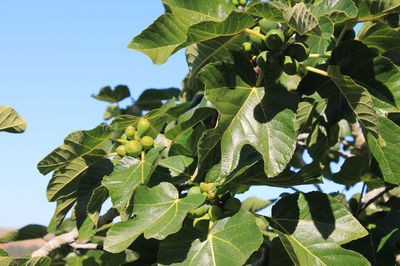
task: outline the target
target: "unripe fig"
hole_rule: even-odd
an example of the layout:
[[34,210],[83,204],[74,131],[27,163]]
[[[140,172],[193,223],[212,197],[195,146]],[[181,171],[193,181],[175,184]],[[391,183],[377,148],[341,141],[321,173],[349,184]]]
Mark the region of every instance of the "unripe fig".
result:
[[198,218],[203,216],[203,215],[207,213],[207,212],[210,207],[209,205],[205,204],[195,209],[188,212],[189,215],[194,218]]
[[273,51],[279,50],[283,45],[285,43],[285,39],[283,30],[279,29],[272,29],[266,33],[266,35],[265,44],[267,48]]
[[239,0],[239,4],[242,6],[245,6],[247,4],[247,0]]
[[144,135],[146,131],[150,128],[150,122],[146,119],[143,119],[139,120],[139,121],[137,125],[137,132],[139,136],[140,137]]
[[232,4],[236,6],[240,5],[239,4],[239,0],[232,0]]
[[126,154],[130,156],[136,156],[140,154],[142,150],[142,146],[138,141],[132,140],[125,144],[125,146]]
[[224,209],[234,212],[238,211],[240,209],[241,205],[241,201],[239,199],[235,198],[229,198],[225,203],[223,207],[224,207]]
[[215,220],[219,219],[222,215],[223,213],[220,207],[216,205],[212,205],[208,210],[208,214],[209,214],[211,220]]
[[193,195],[200,194],[202,193],[200,187],[196,186],[194,186],[190,188],[187,193],[189,195]]
[[257,64],[259,68],[264,69],[265,69],[266,65],[267,65],[267,61],[268,53],[267,51],[264,51],[260,53],[259,54],[256,59],[256,64]]
[[133,140],[135,137],[135,133],[136,131],[134,127],[130,125],[131,126],[128,126],[125,130],[125,134],[128,139]]
[[145,149],[149,149],[153,147],[154,141],[152,137],[148,136],[145,136],[141,138],[140,143]]
[[253,45],[249,42],[244,42],[242,45],[242,47],[243,51],[247,53],[251,52],[252,46]]
[[283,70],[286,74],[291,75],[293,75],[297,73],[299,68],[299,64],[297,60],[289,56],[285,56],[283,64]]
[[201,182],[200,184],[200,188],[202,192],[207,192],[213,187],[214,183],[207,183]]
[[121,145],[119,146],[118,146],[116,150],[117,154],[121,157],[123,157],[127,154],[126,153],[125,145]]
[[299,42],[294,42],[288,46],[285,52],[285,54],[300,62],[301,62],[307,59],[310,53],[310,50],[306,43]]
[[123,140],[127,140],[127,137],[125,133],[121,135],[120,139]]
[[199,218],[195,218],[193,222],[193,228],[194,228],[204,233],[208,233],[210,218],[207,212],[206,214]]
[[265,34],[270,30],[272,29],[276,29],[278,28],[278,24],[274,22],[269,21],[265,19],[263,19],[259,21],[260,30]]
[[[262,51],[266,49],[265,44],[263,40],[256,36],[252,34],[250,34],[250,40],[255,47],[259,50]],[[258,33],[260,33],[260,28],[261,27],[257,26],[252,29],[252,30]]]

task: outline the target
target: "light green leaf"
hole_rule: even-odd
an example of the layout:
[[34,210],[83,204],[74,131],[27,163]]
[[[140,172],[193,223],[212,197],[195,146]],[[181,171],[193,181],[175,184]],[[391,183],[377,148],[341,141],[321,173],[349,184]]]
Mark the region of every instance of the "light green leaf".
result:
[[400,168],[400,127],[386,117],[379,117],[379,126],[381,133],[380,138],[375,138],[372,134],[368,133],[367,137],[370,150],[372,154],[377,161],[385,181],[394,184],[400,184],[400,178],[399,174]]
[[50,257],[33,257],[27,261],[25,265],[26,266],[49,266],[51,265],[51,261]]
[[68,198],[64,200],[57,200],[57,203],[55,212],[49,224],[48,228],[48,232],[50,232],[54,233],[59,225],[62,223],[65,217],[69,211],[74,205],[76,202],[76,198]]
[[243,201],[241,208],[242,208],[250,212],[254,213],[263,209],[272,204],[272,201],[268,200],[263,200],[256,197],[249,197]]
[[383,52],[385,52],[389,50],[400,51],[400,28],[391,28],[389,25],[382,23],[365,22],[360,30],[358,34],[358,39],[362,42],[369,47],[373,47],[378,49]]
[[20,258],[4,257],[0,257],[0,265],[5,266],[10,266],[23,265],[29,260],[26,258]]
[[216,107],[220,114],[217,128],[205,132],[199,142],[199,162],[204,164],[200,167],[209,167],[207,160],[211,160],[217,148],[221,147],[221,162],[212,169],[208,174],[216,179],[227,175],[235,169],[238,164],[241,150],[245,144],[249,144],[262,154],[265,164],[264,168],[267,175],[273,177],[282,171],[290,160],[295,149],[296,139],[294,128],[295,111],[297,107],[297,96],[288,91],[280,85],[271,86],[267,88],[257,87],[247,83],[249,77],[244,68],[240,71],[232,64],[223,64],[210,64],[199,73],[199,77],[206,85],[205,97]]
[[187,255],[186,260],[181,263],[174,265],[231,265],[229,266],[243,265],[253,252],[259,248],[262,242],[262,235],[257,225],[256,224],[254,216],[245,210],[241,210],[234,215],[234,216],[215,221],[204,242],[198,239],[194,241]]
[[270,225],[279,235],[281,241],[286,250],[296,265],[370,265],[368,261],[360,254],[349,250],[343,249],[340,245],[362,237],[369,233],[362,226],[340,202],[325,194],[318,192],[311,192],[306,194],[301,193],[284,197],[275,204],[272,209],[272,217],[269,219]]
[[143,52],[151,58],[154,64],[160,65],[167,61],[170,56],[178,50],[186,46],[187,32],[189,27],[202,21],[223,21],[234,8],[233,4],[229,1],[224,1],[204,0],[201,5],[195,0],[188,0],[184,1],[174,0],[166,0],[162,1],[171,9],[172,14],[166,13],[162,15],[152,24],[140,34],[133,39],[127,47],[133,49]]
[[328,69],[329,76],[335,84],[348,103],[360,122],[363,128],[369,131],[373,136],[378,137],[380,133],[379,132],[377,114],[373,104],[371,96],[365,88],[359,85],[353,81],[350,77],[342,75],[340,71],[338,66],[330,65]]
[[64,141],[64,144],[58,147],[38,163],[37,167],[40,172],[44,175],[54,170],[67,165],[77,158],[81,158],[87,160],[95,158],[101,158],[105,156],[110,149],[111,141],[109,138],[112,132],[110,127],[106,125],[101,125],[91,130],[76,131],[67,136]]
[[26,240],[30,239],[43,238],[46,234],[47,236],[47,227],[41,225],[37,225],[31,224],[32,225],[28,225],[21,228],[17,231],[11,231],[0,237],[0,243],[6,243],[16,241]]
[[170,172],[171,176],[176,177],[176,176],[183,175],[189,178],[191,177],[191,173],[189,171],[188,167],[192,164],[194,160],[193,158],[181,155],[176,155],[178,156],[169,156],[168,158],[162,159],[158,162],[158,165],[166,168],[170,169]]
[[283,15],[285,20],[298,34],[303,35],[307,33],[311,33],[315,35],[321,35],[321,30],[317,19],[311,12],[303,2],[301,2],[286,10]]
[[241,33],[245,29],[253,26],[256,24],[256,20],[251,16],[241,12],[232,12],[225,20],[220,22],[212,21],[205,21],[201,23],[191,26],[188,31],[187,40],[189,43],[193,43],[206,41],[212,39],[223,36],[230,36],[235,35]]
[[162,182],[160,185],[150,188],[143,186],[139,187],[135,193],[135,197],[134,212],[136,216],[133,220],[117,223],[108,231],[104,245],[105,250],[112,252],[121,252],[131,244],[137,237],[143,233],[146,239],[153,238],[160,240],[165,238],[169,235],[178,232],[188,211],[192,210],[204,202],[205,197],[200,194],[188,196],[184,198],[179,198],[177,189],[170,183]]
[[87,212],[89,217],[91,218],[95,225],[97,225],[98,220],[100,211],[102,205],[109,196],[109,195],[108,191],[106,187],[102,185],[101,185],[95,189],[92,194],[88,204],[87,207]]
[[247,13],[260,17],[264,18],[270,21],[278,22],[282,22],[285,20],[283,15],[285,11],[289,9],[289,6],[277,1],[265,1],[257,3],[256,3],[250,6],[250,7],[247,11]]
[[13,108],[6,106],[0,105],[0,131],[4,131],[12,133],[21,133],[25,131],[27,124],[27,122],[21,118]]
[[[332,43],[331,37],[333,33],[334,26],[332,21],[326,16],[323,16],[318,19],[322,34],[317,36],[318,35],[309,35],[306,40],[307,45],[310,47],[310,53],[315,54],[325,54],[328,48]],[[308,58],[305,62],[306,65],[314,66],[320,64],[326,63],[327,59],[325,58]]]
[[91,96],[99,100],[104,101],[111,103],[116,103],[128,97],[130,97],[130,92],[128,87],[124,85],[118,85],[112,91],[111,87],[107,86],[102,88],[101,89],[98,95],[96,95],[92,94]]
[[[127,206],[136,188],[147,183],[156,166],[156,162],[159,158],[159,149],[153,148],[146,155],[143,160],[137,160],[131,157],[126,157],[120,160],[117,167],[111,175],[104,177],[102,183],[109,191],[113,206],[121,213]],[[126,168],[118,168],[124,163],[128,163]]]
[[358,15],[359,19],[367,20],[371,20],[375,18],[381,17],[388,13],[400,12],[400,2],[397,0],[358,0],[359,4],[358,7],[359,11]]
[[331,19],[335,23],[339,23],[351,18],[355,18],[357,15],[357,8],[354,3],[350,0],[343,0],[339,1],[333,0],[321,0],[316,2],[311,8],[312,13],[317,17],[322,17],[320,16],[325,15]]

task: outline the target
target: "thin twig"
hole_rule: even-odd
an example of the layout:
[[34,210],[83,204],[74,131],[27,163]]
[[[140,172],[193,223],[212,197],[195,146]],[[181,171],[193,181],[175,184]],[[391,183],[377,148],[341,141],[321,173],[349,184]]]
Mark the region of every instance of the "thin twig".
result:
[[360,212],[361,212],[367,208],[367,207],[381,196],[389,191],[395,187],[397,187],[394,185],[389,185],[389,186],[378,188],[371,191],[366,194],[361,201],[361,205],[359,213]]
[[93,250],[103,250],[103,246],[102,244],[86,243],[81,243],[73,242],[69,244],[72,248],[76,249]]

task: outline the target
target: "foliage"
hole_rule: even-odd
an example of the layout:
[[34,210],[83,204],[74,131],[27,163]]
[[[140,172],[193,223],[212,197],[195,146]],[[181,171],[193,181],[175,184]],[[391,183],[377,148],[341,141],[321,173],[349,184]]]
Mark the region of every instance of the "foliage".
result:
[[[149,89],[125,108],[115,105],[108,106],[103,119],[114,119],[91,130],[76,131],[67,136],[62,144],[38,163],[38,169],[43,175],[53,172],[47,190],[47,199],[57,203],[55,214],[46,230],[57,235],[62,244],[48,251],[21,258],[0,257],[0,262],[5,265],[24,263],[35,265],[66,263],[80,265],[91,263],[109,265],[129,263],[133,265],[238,265],[249,264],[270,265],[393,265],[399,253],[399,192],[400,114],[399,23],[400,2],[387,0],[250,1],[212,0],[162,0],[167,11],[130,42],[128,47],[145,53],[157,64],[162,64],[178,50],[185,48],[189,71],[181,88]],[[322,176],[347,187],[363,182],[363,191],[349,200],[341,193],[326,194],[321,191],[282,194],[278,199],[262,200],[253,197],[240,204],[235,196],[257,185],[282,187],[322,183]],[[114,104],[130,96],[129,88],[120,84],[114,90],[105,86],[94,98]],[[0,125],[2,130],[18,132],[25,128],[23,121],[11,111]],[[4,242],[27,237],[24,229],[0,240]],[[114,208],[105,215],[99,216],[103,204],[110,197]],[[332,174],[331,163],[344,158],[344,164],[338,173]],[[273,203],[271,216],[262,216],[256,212]],[[359,22],[364,23],[355,39],[353,27]],[[306,150],[313,161],[306,164],[301,157]],[[112,223],[116,215],[122,220]],[[39,236],[36,228],[31,233]],[[72,217],[65,217],[72,210]]]

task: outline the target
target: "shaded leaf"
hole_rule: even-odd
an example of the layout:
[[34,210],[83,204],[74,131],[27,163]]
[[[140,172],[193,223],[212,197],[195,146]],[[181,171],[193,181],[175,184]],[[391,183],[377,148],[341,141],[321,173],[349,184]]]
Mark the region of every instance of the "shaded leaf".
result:
[[312,13],[317,17],[322,17],[320,16],[325,15],[331,19],[335,23],[339,23],[351,18],[355,18],[357,15],[357,8],[353,2],[354,1],[348,0],[337,1],[333,0],[322,0],[315,3],[311,8]]
[[254,213],[263,209],[270,205],[273,202],[269,200],[263,200],[256,197],[249,197],[243,201],[241,208],[242,208],[252,213]]
[[21,228],[17,231],[11,231],[0,237],[0,243],[6,243],[16,241],[26,240],[30,239],[43,238],[48,233],[47,231],[47,227],[44,226],[31,224],[32,225],[28,225]]
[[292,259],[291,261],[290,257],[286,251],[279,238],[280,237],[277,237],[272,240],[269,258],[269,262],[268,266],[280,266],[284,265],[286,266],[290,266],[294,265]]
[[379,126],[381,134],[379,138],[375,138],[371,133],[368,133],[367,137],[370,150],[372,154],[377,161],[380,169],[383,175],[384,181],[394,184],[400,184],[400,177],[398,174],[400,170],[400,157],[398,156],[400,152],[400,127],[393,122],[387,118],[383,117],[379,117]]
[[400,4],[398,1],[394,0],[357,0],[358,4],[359,14],[358,12],[358,17],[363,19],[364,20],[371,20],[371,19],[383,16],[386,13],[396,12],[400,11]]
[[96,95],[92,94],[91,96],[99,100],[104,101],[111,103],[116,103],[128,97],[130,97],[130,92],[128,87],[124,85],[118,85],[113,90],[108,86],[101,88],[100,92]]
[[283,198],[276,203],[272,209],[272,217],[269,219],[270,225],[279,235],[280,240],[293,261],[295,265],[371,265],[361,254],[341,248],[340,245],[369,234],[343,205],[338,201],[325,194],[318,192],[311,192],[306,194],[294,194]]
[[117,223],[109,230],[104,244],[105,250],[112,252],[120,252],[126,248],[140,235],[144,233],[145,239],[154,238],[159,240],[164,239],[169,235],[178,232],[187,213],[201,204],[205,200],[204,196],[200,194],[188,196],[184,198],[179,198],[177,189],[170,183],[163,182],[159,185],[152,188],[142,186],[137,189],[135,195],[134,213],[137,214],[135,218],[131,220]]
[[378,49],[383,52],[385,52],[389,50],[400,51],[400,28],[393,29],[389,25],[382,23],[365,22],[360,30],[358,34],[358,39],[363,43],[369,47],[373,47]]
[[250,7],[247,11],[247,13],[260,17],[264,18],[270,21],[279,22],[283,22],[284,20],[284,12],[289,9],[289,6],[280,2],[276,1],[264,1],[266,2],[262,2],[256,3],[250,6]]
[[25,131],[27,124],[27,122],[21,118],[13,108],[6,106],[0,105],[0,131],[4,131],[12,133],[21,133]]
[[166,168],[170,169],[170,173],[172,177],[177,177],[175,176],[183,175],[188,178],[190,178],[191,174],[188,168],[194,162],[193,158],[181,155],[176,155],[178,156],[169,156],[168,158],[162,159],[158,162],[158,165]]
[[63,221],[65,217],[69,211],[74,205],[76,202],[76,198],[67,198],[63,200],[57,200],[57,203],[55,212],[49,224],[48,228],[48,232],[53,232],[53,234]]
[[303,35],[307,33],[312,33],[316,35],[320,35],[321,31],[318,20],[311,12],[303,2],[301,2],[296,4],[292,7],[285,11],[283,15],[285,20],[289,25],[292,28],[300,35]]
[[354,156],[346,159],[339,172],[334,174],[331,179],[337,183],[346,185],[351,186],[363,180],[363,176],[370,171],[368,154],[361,156]]
[[109,138],[112,132],[110,127],[106,125],[101,125],[91,130],[76,131],[68,135],[64,140],[64,144],[54,150],[37,164],[37,169],[44,175],[54,170],[67,165],[77,158],[81,158],[87,160],[91,160],[94,158],[101,158],[106,155],[110,148],[111,142]]
[[139,107],[142,110],[152,110],[158,108],[160,108],[163,104],[163,100],[168,100],[174,97],[178,97],[181,91],[179,89],[175,88],[169,88],[167,89],[147,89],[143,91],[143,92],[135,102],[135,106]]
[[204,242],[198,239],[193,242],[186,259],[179,265],[243,265],[254,251],[258,250],[263,240],[262,235],[256,224],[255,219],[253,215],[244,210],[239,210],[234,216],[215,221]]

